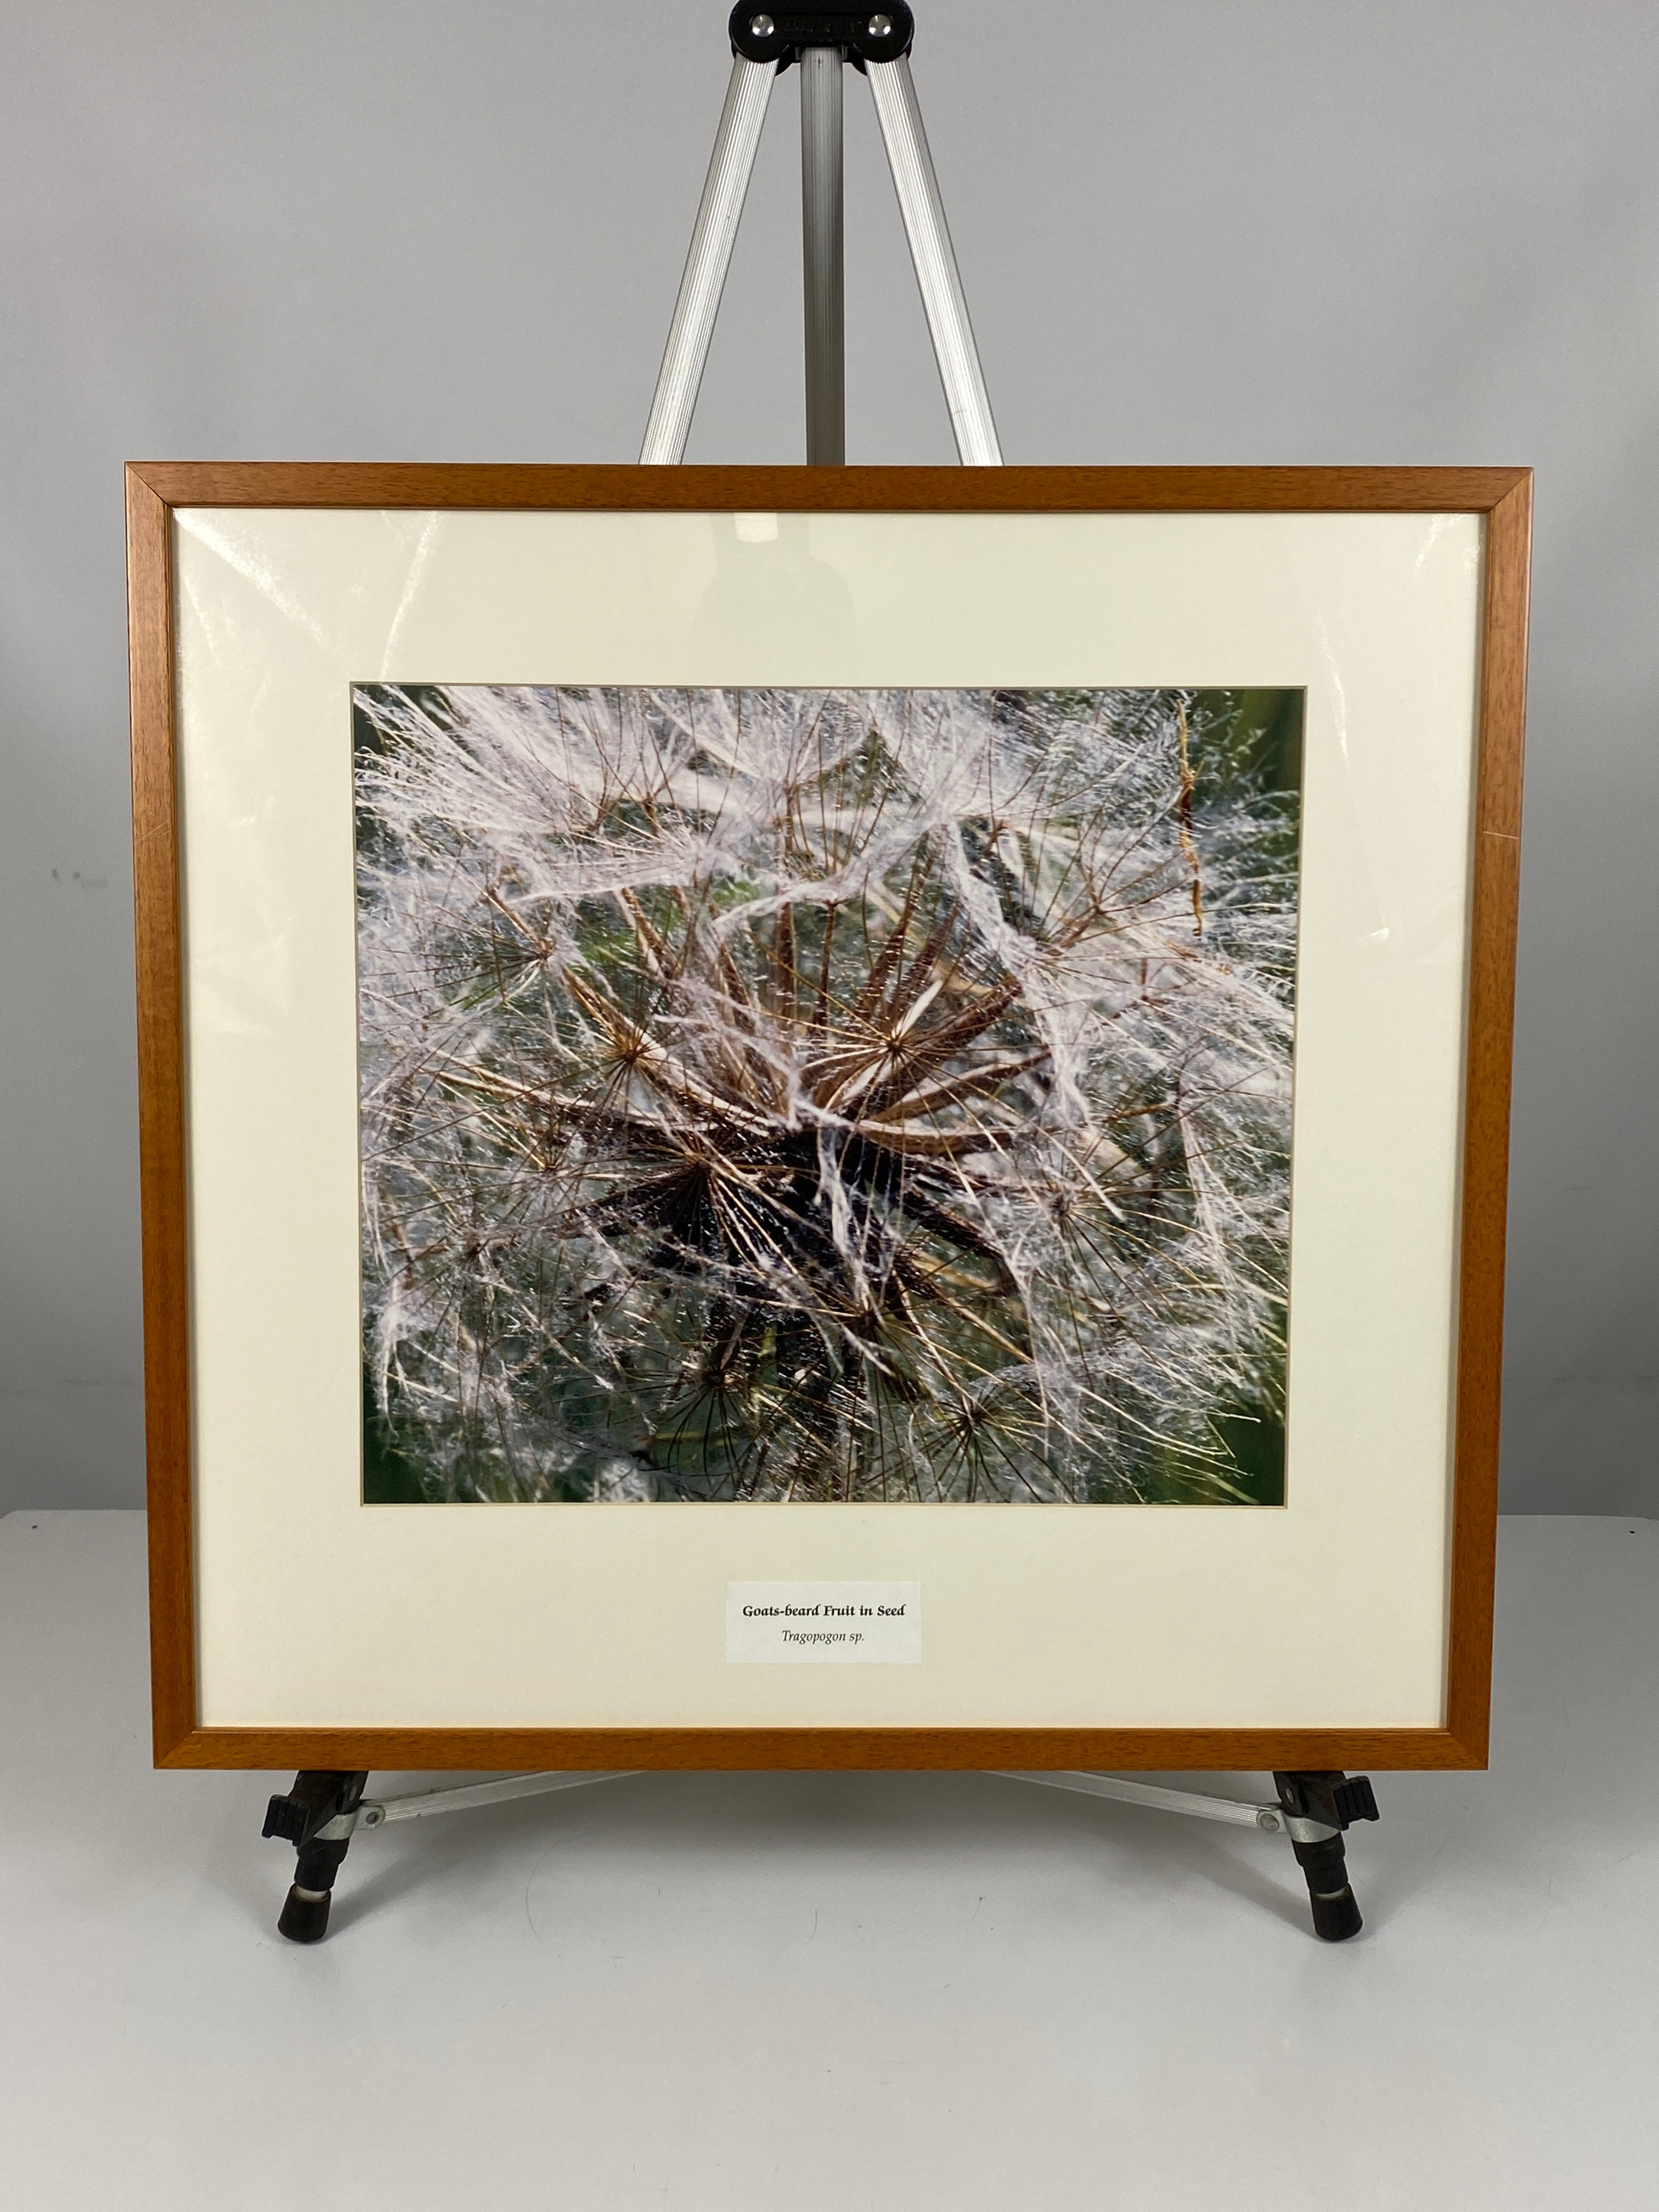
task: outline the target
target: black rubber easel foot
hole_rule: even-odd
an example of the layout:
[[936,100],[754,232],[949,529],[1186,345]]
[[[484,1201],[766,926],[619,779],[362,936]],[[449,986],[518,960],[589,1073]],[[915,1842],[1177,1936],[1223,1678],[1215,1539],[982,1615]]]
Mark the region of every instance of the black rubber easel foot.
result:
[[1310,1905],[1314,1932],[1321,1940],[1334,1942],[1346,1941],[1358,1934],[1364,1926],[1363,1918],[1351,1887],[1345,1884],[1340,1891],[1329,1895],[1310,1891]]
[[1359,1934],[1364,1923],[1347,1877],[1343,1832],[1355,1820],[1376,1820],[1378,1814],[1370,1779],[1364,1776],[1348,1777],[1340,1770],[1275,1772],[1273,1778],[1296,1856],[1308,1883],[1314,1933],[1322,1941],[1339,1943]]
[[321,1941],[327,1930],[331,1895],[329,1890],[316,1892],[302,1889],[297,1883],[291,1886],[276,1924],[279,1934],[297,1943],[313,1943]]
[[332,1886],[346,1853],[368,1778],[367,1771],[301,1771],[289,1794],[270,1797],[262,1834],[290,1841],[296,1847],[295,1876],[276,1923],[279,1934],[298,1943],[321,1942],[328,1929]]

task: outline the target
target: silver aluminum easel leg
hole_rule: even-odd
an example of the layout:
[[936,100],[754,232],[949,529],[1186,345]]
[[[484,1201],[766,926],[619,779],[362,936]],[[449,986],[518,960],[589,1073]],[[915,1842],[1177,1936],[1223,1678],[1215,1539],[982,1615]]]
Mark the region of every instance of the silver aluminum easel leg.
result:
[[744,200],[756,161],[776,65],[737,57],[734,62],[640,457],[642,464],[677,464],[682,461]]
[[912,34],[910,12],[779,8],[776,14],[738,7],[732,19],[733,68],[640,458],[645,464],[674,464],[682,459],[775,72],[797,62],[802,69],[802,167],[808,463],[836,466],[845,460],[845,394],[842,93],[844,60],[852,52],[869,79],[960,459],[966,465],[997,465],[1002,457],[908,58],[881,58]]
[[962,463],[972,465],[1000,465],[1002,457],[908,62],[904,55],[893,62],[869,62],[866,70]]
[[842,55],[839,46],[808,47],[801,55],[801,135],[805,364],[806,459],[811,465],[840,465],[845,463],[844,243]]

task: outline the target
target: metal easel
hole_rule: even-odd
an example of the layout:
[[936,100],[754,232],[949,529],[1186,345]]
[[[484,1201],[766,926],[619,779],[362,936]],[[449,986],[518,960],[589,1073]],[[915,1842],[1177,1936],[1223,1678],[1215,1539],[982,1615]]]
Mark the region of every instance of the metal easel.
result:
[[[769,10],[741,0],[729,20],[733,67],[640,456],[646,465],[681,462],[774,82],[790,65],[800,66],[807,463],[834,466],[845,462],[842,113],[843,66],[849,60],[870,84],[962,463],[1000,465],[1001,454],[908,63],[915,20],[904,0],[889,0],[879,9],[775,5]],[[1363,1923],[1346,1875],[1343,1833],[1352,1822],[1378,1818],[1370,1779],[1334,1771],[1275,1772],[1273,1803],[1217,1797],[1103,1773],[1060,1771],[1000,1772],[997,1777],[1246,1827],[1289,1838],[1308,1883],[1315,1934],[1332,1942],[1355,1936]],[[295,1845],[296,1872],[277,1926],[292,1941],[314,1943],[326,1933],[332,1885],[353,1835],[404,1820],[629,1778],[627,1771],[533,1773],[380,1800],[367,1797],[368,1772],[302,1771],[290,1791],[270,1798],[263,1832]]]

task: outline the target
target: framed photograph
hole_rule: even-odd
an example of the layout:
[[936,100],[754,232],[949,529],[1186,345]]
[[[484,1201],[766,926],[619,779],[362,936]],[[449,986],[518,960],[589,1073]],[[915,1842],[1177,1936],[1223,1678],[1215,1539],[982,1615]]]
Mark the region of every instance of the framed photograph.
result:
[[1530,480],[1517,470],[571,468],[140,464],[128,472],[155,1738],[158,1764],[273,1768],[1467,1766],[1486,1759]]

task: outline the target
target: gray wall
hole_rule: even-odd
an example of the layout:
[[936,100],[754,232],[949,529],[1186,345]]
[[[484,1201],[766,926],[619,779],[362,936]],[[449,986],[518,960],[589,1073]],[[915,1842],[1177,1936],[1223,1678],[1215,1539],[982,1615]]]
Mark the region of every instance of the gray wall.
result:
[[[924,0],[915,68],[1010,460],[1531,463],[1539,469],[1538,545],[1513,1195],[1505,1503],[1518,1510],[1659,1512],[1652,1326],[1656,1216],[1654,850],[1659,807],[1659,12],[1646,0],[1563,8],[1543,0]],[[0,114],[5,319],[0,337],[0,983],[1,1505],[137,1504],[143,1475],[119,465],[127,456],[629,460],[635,451],[726,72],[721,0],[398,0],[8,1]],[[693,439],[692,459],[790,459],[801,452],[794,79],[780,89]],[[948,460],[952,450],[866,96],[849,83],[849,453],[860,461]]]

